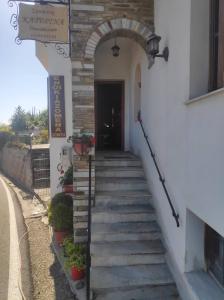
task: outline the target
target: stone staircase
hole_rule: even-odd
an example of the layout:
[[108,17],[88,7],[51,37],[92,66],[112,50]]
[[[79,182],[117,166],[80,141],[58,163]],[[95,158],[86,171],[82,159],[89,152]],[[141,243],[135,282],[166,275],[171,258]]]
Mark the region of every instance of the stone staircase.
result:
[[151,200],[151,196],[148,190],[141,162],[137,157],[129,153],[115,152],[109,153],[97,153],[96,162],[96,205],[93,209],[92,214],[91,257],[91,289],[93,293],[93,299],[100,300],[169,300],[180,299],[176,287],[175,283],[165,261],[165,250],[160,239],[161,234]]

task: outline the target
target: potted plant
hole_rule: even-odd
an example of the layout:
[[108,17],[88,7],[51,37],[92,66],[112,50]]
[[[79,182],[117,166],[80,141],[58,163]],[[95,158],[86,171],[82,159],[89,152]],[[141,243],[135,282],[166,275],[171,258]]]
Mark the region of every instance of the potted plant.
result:
[[72,237],[69,238],[69,237],[64,240],[63,247],[64,245],[65,256],[68,257],[68,258],[65,264],[66,268],[70,268],[71,276],[74,281],[83,279],[85,277],[86,259],[86,249],[85,245],[81,244],[74,244]]
[[77,155],[87,155],[90,151],[93,146],[94,146],[95,142],[93,135],[85,134],[75,134],[77,135],[70,136],[68,140],[68,141],[72,141],[74,150]]
[[86,257],[85,253],[76,253],[74,252],[68,259],[66,262],[66,267],[69,268],[70,268],[71,276],[74,281],[77,281],[83,279],[85,276],[86,261]]
[[62,245],[64,238],[70,234],[73,230],[73,201],[72,197],[63,193],[60,193],[55,195],[51,202],[48,210],[49,224],[52,225],[54,231],[54,235],[56,240],[59,245]]
[[83,279],[85,276],[85,255],[75,255],[71,257],[70,256],[69,263],[70,261],[71,271],[71,276],[74,281],[77,281]]
[[63,192],[66,193],[73,193],[73,166],[71,165],[64,174],[64,175],[59,178],[60,182],[59,182],[63,189]]

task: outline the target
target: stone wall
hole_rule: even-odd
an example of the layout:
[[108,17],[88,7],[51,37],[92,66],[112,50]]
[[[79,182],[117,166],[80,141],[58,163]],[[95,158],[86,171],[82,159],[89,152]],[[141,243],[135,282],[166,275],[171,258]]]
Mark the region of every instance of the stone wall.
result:
[[[72,10],[72,55],[72,88],[73,110],[73,134],[95,134],[94,82],[94,62],[96,47],[102,42],[108,39],[119,36],[126,37],[133,39],[141,45],[145,50],[147,40],[153,30],[154,8],[154,0],[137,0],[124,1],[116,0],[112,1],[106,0],[98,0],[94,1],[84,0],[73,0],[71,8]],[[86,241],[87,211],[88,189],[88,156],[80,156],[74,153],[73,166],[74,164],[74,188],[75,192],[74,199],[74,239],[79,242]],[[95,178],[94,166],[92,172],[93,195],[94,197]]]
[[32,178],[31,157],[31,153],[29,149],[21,149],[14,147],[10,147],[9,149],[6,145],[1,152],[0,159],[0,164],[1,168],[6,175],[12,178],[17,182],[29,190],[32,190]]

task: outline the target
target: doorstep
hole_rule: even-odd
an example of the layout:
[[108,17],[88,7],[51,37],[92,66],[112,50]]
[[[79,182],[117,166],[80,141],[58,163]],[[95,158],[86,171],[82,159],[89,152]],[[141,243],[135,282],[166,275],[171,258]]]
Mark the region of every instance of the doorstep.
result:
[[76,282],[72,280],[70,274],[66,268],[65,267],[65,262],[66,260],[64,256],[62,248],[58,246],[54,238],[52,229],[50,226],[50,233],[52,242],[52,246],[55,253],[59,262],[61,265],[61,267],[65,274],[69,284],[71,290],[74,295],[76,296],[77,300],[86,300],[86,282],[84,278],[84,280],[76,281]]

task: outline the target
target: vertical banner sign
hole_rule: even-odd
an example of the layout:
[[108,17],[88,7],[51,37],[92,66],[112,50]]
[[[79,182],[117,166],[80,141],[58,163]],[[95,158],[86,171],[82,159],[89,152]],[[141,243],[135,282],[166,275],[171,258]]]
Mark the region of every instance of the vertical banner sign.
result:
[[49,76],[49,90],[51,122],[51,136],[57,138],[66,137],[65,116],[65,105],[64,84],[64,76]]

